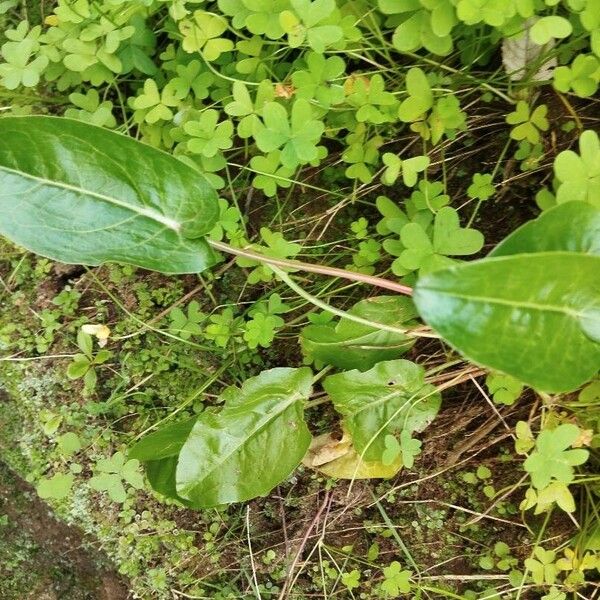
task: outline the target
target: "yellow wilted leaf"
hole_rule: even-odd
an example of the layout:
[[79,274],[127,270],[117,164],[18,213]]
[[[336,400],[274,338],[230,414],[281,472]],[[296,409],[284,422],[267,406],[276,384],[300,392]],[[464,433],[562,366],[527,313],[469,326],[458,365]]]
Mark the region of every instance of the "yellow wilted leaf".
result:
[[319,471],[328,476],[343,479],[354,479],[391,478],[400,470],[403,465],[400,457],[390,465],[385,465],[378,461],[363,461],[352,445],[352,440],[348,433],[344,432],[342,439],[338,440],[330,433],[324,434],[313,439],[307,454],[303,460],[303,464]]

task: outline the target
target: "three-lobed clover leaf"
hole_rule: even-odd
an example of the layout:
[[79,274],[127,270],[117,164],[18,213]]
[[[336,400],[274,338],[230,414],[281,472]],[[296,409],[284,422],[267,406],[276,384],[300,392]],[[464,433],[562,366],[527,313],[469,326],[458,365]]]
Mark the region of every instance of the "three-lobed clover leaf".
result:
[[379,7],[384,14],[401,14],[400,24],[396,28],[392,37],[392,42],[395,48],[402,52],[412,52],[424,47],[430,52],[440,55],[448,55],[452,49],[452,38],[450,34],[456,22],[454,7],[451,0],[439,0],[427,3],[416,0],[409,0],[401,3],[396,0],[379,0]]
[[179,63],[176,67],[177,76],[172,79],[166,84],[165,89],[168,90],[171,96],[180,100],[185,100],[192,92],[196,99],[201,100],[208,97],[210,88],[214,82],[215,76],[209,71],[204,69],[202,63],[197,60],[193,60],[185,65]]
[[420,121],[433,106],[434,96],[426,76],[422,69],[415,67],[408,70],[406,77],[406,85],[408,96],[399,106],[398,115],[401,121],[406,122]]
[[296,97],[309,100],[314,99],[325,108],[343,102],[345,94],[343,86],[335,83],[343,74],[345,70],[344,60],[338,56],[333,56],[326,58],[322,55],[315,52],[308,52],[305,58],[307,69],[294,72],[292,76],[292,82],[296,90]]
[[532,41],[539,46],[543,46],[553,39],[560,39],[568,37],[572,33],[573,29],[571,23],[566,18],[556,15],[549,15],[540,18],[534,22],[529,30],[529,34]]
[[[287,241],[280,232],[273,232],[265,227],[261,227],[260,234],[262,239],[267,245],[260,248],[260,252],[267,256],[275,258],[292,258],[301,250],[302,246],[297,243]],[[266,282],[272,281],[273,273],[266,264],[261,264],[254,260],[243,257],[237,257],[237,262],[240,266],[247,267],[255,267],[249,274],[247,278],[249,283],[254,284],[261,281]]]
[[393,561],[389,566],[383,569],[384,576],[384,580],[381,584],[381,590],[388,596],[386,597],[396,598],[403,594],[410,592],[411,587],[410,580],[412,573],[407,570],[402,570],[401,564],[397,561]]
[[330,19],[336,8],[336,0],[289,0],[294,11],[284,10],[279,17],[281,27],[288,35],[288,43],[293,48],[299,47],[306,41],[315,52],[323,53],[327,47],[336,43],[343,38],[343,29]]
[[540,131],[548,131],[549,125],[546,115],[548,110],[547,105],[541,105],[535,108],[532,112],[528,103],[522,100],[517,103],[516,110],[508,114],[506,118],[506,122],[511,125],[515,125],[510,132],[510,137],[518,141],[524,139],[528,141],[532,144],[537,144],[540,140]]
[[166,86],[160,91],[155,80],[149,78],[144,82],[143,91],[130,101],[131,105],[135,110],[144,111],[143,118],[147,123],[151,124],[156,123],[161,120],[167,121],[173,119],[173,113],[172,108],[178,106],[179,100],[172,92],[170,88]]
[[144,486],[143,477],[139,470],[140,464],[139,460],[135,459],[126,460],[123,452],[115,452],[110,459],[100,459],[95,466],[95,474],[89,481],[90,487],[98,491],[106,491],[112,500],[119,503],[123,503],[127,497],[127,493],[124,484],[128,484],[137,489],[142,489]]
[[217,60],[222,53],[233,50],[234,46],[233,42],[228,39],[220,37],[227,29],[227,20],[223,17],[219,15],[201,10],[197,10],[193,14],[191,19],[185,19],[179,22],[179,30],[183,36],[182,47],[186,52],[190,53],[201,52],[203,57],[210,62]]
[[273,86],[270,81],[265,80],[257,86],[255,99],[253,100],[246,84],[240,81],[234,81],[232,88],[232,92],[233,100],[224,106],[224,111],[231,116],[238,117],[237,132],[240,137],[244,139],[251,137],[257,124],[260,125],[259,115],[264,107],[265,103],[273,101],[274,97],[274,91]]
[[554,585],[558,569],[555,564],[556,554],[554,551],[545,551],[541,546],[536,546],[533,553],[536,558],[530,557],[524,561],[526,567],[531,573],[533,581],[538,585]]
[[554,480],[566,484],[572,483],[574,476],[573,467],[583,464],[587,459],[589,455],[588,451],[583,449],[569,449],[580,435],[580,430],[576,425],[568,423],[560,425],[551,431],[547,429],[540,432],[536,441],[536,448],[526,460],[524,464],[525,470],[530,473],[533,486],[540,491],[545,488]]
[[416,222],[406,224],[401,230],[400,239],[404,249],[400,253],[392,268],[397,275],[403,275],[416,270],[423,274],[452,265],[454,261],[448,256],[463,256],[477,253],[483,246],[484,239],[482,233],[472,228],[461,228],[457,211],[451,207],[445,206],[439,210],[435,216],[432,240],[422,225]]
[[600,208],[600,140],[596,131],[588,130],[582,133],[579,139],[579,155],[570,149],[558,154],[555,160],[554,167],[555,175],[560,183],[556,195],[556,200],[559,204],[571,201],[580,201],[587,202]]
[[192,137],[187,141],[187,149],[191,152],[209,158],[216,156],[220,150],[228,149],[233,146],[233,123],[229,120],[219,122],[219,112],[213,109],[205,109],[196,120],[188,121],[183,126],[185,133]]
[[453,139],[457,131],[465,129],[466,119],[466,113],[460,108],[460,102],[457,97],[453,95],[449,95],[438,99],[435,104],[428,118],[426,123],[415,123],[410,126],[412,130],[419,131],[424,139],[431,139],[433,144],[437,144],[445,134],[448,139]]
[[312,108],[306,99],[298,99],[293,102],[290,118],[284,106],[276,102],[269,102],[264,105],[262,112],[262,121],[256,122],[253,134],[257,145],[260,150],[267,153],[281,149],[280,159],[283,166],[292,169],[320,158],[317,145],[320,140],[324,130],[323,122],[313,118]]
[[69,94],[69,99],[73,105],[79,108],[68,108],[65,112],[65,116],[69,118],[75,118],[98,126],[110,128],[116,127],[117,122],[112,112],[113,108],[113,102],[106,100],[101,102],[97,90],[92,88],[86,94],[76,93]]
[[485,23],[493,27],[500,27],[516,14],[515,2],[499,2],[496,0],[459,0],[456,4],[457,17],[467,25],[474,25],[483,21]]
[[294,173],[294,169],[281,166],[281,153],[278,149],[269,153],[265,156],[254,156],[250,161],[250,166],[256,174],[253,180],[254,187],[263,191],[265,195],[271,197],[276,195],[278,188],[289,188],[292,184],[292,177]]
[[381,180],[384,185],[393,185],[401,173],[404,184],[408,187],[412,187],[417,183],[418,177],[418,173],[425,171],[431,162],[428,156],[417,156],[402,160],[397,155],[387,152],[382,155],[382,160],[386,167],[382,175]]
[[74,480],[74,475],[71,473],[56,473],[50,478],[43,478],[39,480],[36,490],[39,496],[43,499],[49,499],[60,500],[66,498],[70,493]]
[[494,402],[510,406],[520,397],[523,391],[523,384],[518,380],[511,376],[500,373],[490,373],[486,378],[486,385],[489,391],[493,396]]
[[41,75],[49,64],[49,59],[43,55],[38,55],[32,58],[39,49],[39,43],[32,39],[26,38],[20,41],[9,41],[3,44],[1,50],[2,57],[7,62],[0,64],[0,76],[2,79],[2,85],[9,90],[16,90],[21,84],[25,87],[34,87],[39,83]]
[[595,94],[598,88],[600,81],[600,60],[591,54],[578,54],[570,65],[566,65],[560,66],[554,69],[553,78],[553,84],[555,89],[566,94],[571,90],[580,97],[589,97]]
[[170,324],[169,331],[182,339],[186,340],[195,335],[199,335],[202,331],[201,323],[205,320],[206,316],[200,309],[200,304],[194,300],[189,303],[187,309],[187,313],[179,307],[172,309],[169,313]]
[[445,190],[443,182],[433,182],[425,180],[421,180],[418,184],[417,189],[412,192],[410,197],[405,203],[407,213],[413,221],[417,218],[417,214],[421,211],[426,211],[429,213],[435,213],[450,203],[450,197],[444,193]]
[[467,194],[470,198],[485,201],[495,194],[495,188],[493,184],[493,174],[487,174],[475,173],[473,176],[471,185],[467,189]]
[[380,124],[394,121],[396,109],[398,102],[392,93],[386,91],[383,76],[376,74],[369,78],[362,76],[351,78],[346,81],[347,101],[350,105],[356,108],[355,118],[360,123],[365,123]]

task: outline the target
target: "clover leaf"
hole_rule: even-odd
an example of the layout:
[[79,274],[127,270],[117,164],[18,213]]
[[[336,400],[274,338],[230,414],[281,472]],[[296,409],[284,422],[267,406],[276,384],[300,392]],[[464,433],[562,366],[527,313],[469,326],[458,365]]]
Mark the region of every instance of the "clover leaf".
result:
[[561,92],[566,93],[572,90],[576,94],[581,97],[588,97],[594,95],[597,91],[600,80],[600,61],[594,56],[590,54],[578,54],[570,65],[559,66],[554,70],[553,79],[553,84],[555,89]]
[[[453,139],[457,131],[465,129],[466,119],[466,113],[461,109],[459,100],[456,96],[450,95],[438,99],[435,104],[427,120],[426,124],[422,125],[423,130],[421,134],[424,139],[430,137],[433,144],[437,144],[444,135],[449,139]],[[420,123],[414,123],[410,128],[416,131],[420,131]]]
[[143,87],[143,91],[130,101],[131,106],[136,110],[143,111],[143,120],[150,124],[163,120],[167,121],[173,119],[173,112],[171,109],[179,104],[178,98],[173,95],[170,88],[166,87],[160,92],[156,81],[152,79],[146,79]]
[[282,29],[288,34],[288,43],[293,48],[299,47],[306,41],[315,52],[322,53],[329,46],[341,40],[343,36],[343,30],[336,23],[331,23],[329,18],[336,9],[335,0],[290,0],[293,11],[285,10],[281,13],[279,18]]
[[294,72],[292,76],[292,82],[296,90],[296,97],[309,100],[314,99],[325,108],[343,102],[345,93],[343,86],[335,83],[335,80],[341,77],[345,70],[344,60],[338,56],[333,56],[326,58],[322,55],[315,52],[308,52],[305,58],[307,69]]
[[556,579],[557,572],[557,568],[555,564],[556,554],[554,551],[545,551],[541,546],[536,546],[533,553],[536,558],[529,558],[524,561],[525,566],[531,573],[534,583],[541,585],[545,584],[549,585],[553,585]]
[[402,52],[412,52],[424,47],[430,52],[440,55],[448,55],[452,49],[452,38],[450,33],[456,21],[454,9],[450,0],[442,0],[438,1],[431,12],[423,7],[423,3],[417,1],[399,2],[395,0],[380,0],[379,5],[382,11],[387,14],[402,13],[401,22],[396,28],[392,37],[392,42],[395,48]]
[[378,136],[367,140],[361,139],[350,144],[342,154],[342,160],[351,165],[346,169],[345,174],[348,178],[357,179],[364,183],[370,183],[373,178],[373,167],[377,164],[379,157],[379,147],[383,140]]
[[382,160],[386,167],[382,175],[381,180],[384,185],[393,185],[401,172],[404,184],[408,187],[412,187],[417,183],[418,177],[418,173],[425,171],[430,163],[430,159],[426,156],[418,156],[402,160],[397,155],[388,152],[383,154]]
[[169,318],[171,323],[169,328],[170,332],[182,339],[186,340],[195,335],[199,335],[202,331],[200,324],[205,320],[206,316],[200,309],[199,303],[195,300],[190,302],[187,308],[187,314],[181,308],[177,307],[173,309],[169,312]]
[[215,77],[210,71],[204,70],[202,63],[197,60],[193,60],[186,65],[178,64],[176,67],[177,77],[173,78],[166,84],[165,89],[169,90],[171,96],[180,100],[185,100],[192,92],[196,99],[201,100],[208,97],[210,87],[214,82]]
[[290,5],[289,0],[219,0],[219,5],[221,9],[228,14],[234,14],[234,26],[238,26],[240,21],[244,23],[246,28],[253,34],[264,35],[273,40],[280,39],[285,33],[280,23],[280,16],[283,11],[289,9]]
[[418,184],[418,188],[412,192],[410,197],[405,203],[408,215],[412,218],[416,216],[419,211],[426,211],[435,213],[445,206],[449,204],[451,198],[445,193],[444,184],[440,182],[433,182],[422,180]]
[[377,223],[376,228],[377,232],[381,235],[388,235],[391,233],[400,233],[401,228],[409,222],[407,215],[397,204],[385,196],[378,196],[376,199],[376,205],[377,209],[383,218]]
[[590,130],[582,132],[579,141],[579,155],[570,149],[557,154],[554,165],[555,174],[560,184],[557,190],[556,199],[558,203],[570,201],[584,201],[600,208],[600,142],[597,132]]
[[86,94],[76,93],[69,94],[69,99],[73,105],[81,109],[69,108],[64,112],[66,117],[79,119],[79,120],[103,127],[112,128],[116,127],[117,122],[112,112],[113,107],[113,103],[107,100],[100,103],[100,97],[96,89],[91,88]]
[[49,499],[60,500],[66,498],[69,494],[74,482],[74,475],[71,473],[56,473],[50,478],[43,478],[38,482],[36,490],[41,499]]
[[552,430],[543,430],[538,436],[535,450],[526,460],[524,464],[525,470],[530,473],[533,486],[540,491],[545,488],[554,480],[567,484],[571,483],[574,478],[573,467],[583,464],[587,459],[589,454],[587,450],[581,449],[569,449],[580,435],[579,428],[575,425],[569,423],[560,425]]
[[516,110],[508,114],[506,118],[506,122],[511,125],[517,125],[510,131],[510,138],[517,140],[526,140],[533,144],[537,144],[540,140],[540,131],[548,131],[549,125],[546,115],[548,110],[546,105],[541,105],[537,107],[531,112],[527,102],[522,100],[517,103]]
[[98,491],[106,491],[112,500],[119,503],[123,503],[127,497],[127,493],[124,484],[128,484],[137,489],[141,489],[144,487],[143,476],[139,470],[140,462],[136,459],[126,460],[122,452],[115,452],[110,459],[100,459],[95,466],[95,474],[89,481],[90,487]]
[[292,183],[291,178],[295,170],[281,166],[280,151],[276,150],[264,156],[256,156],[251,159],[250,165],[256,174],[253,180],[253,186],[264,191],[265,195],[271,197],[276,195],[278,188],[289,188]]
[[493,175],[489,174],[474,173],[472,180],[472,184],[467,188],[467,194],[470,198],[485,201],[495,194],[495,190],[493,183]]
[[260,124],[258,115],[260,114],[265,103],[274,100],[274,94],[273,87],[269,81],[265,80],[257,87],[256,96],[254,102],[247,87],[243,82],[237,81],[233,83],[232,90],[233,100],[224,106],[224,110],[228,115],[240,118],[238,122],[237,129],[238,135],[243,139],[251,137],[256,125]]
[[520,397],[523,391],[523,384],[518,380],[508,375],[500,373],[490,373],[486,379],[486,385],[489,391],[493,396],[494,402],[510,406]]
[[418,439],[412,438],[408,430],[404,429],[400,435],[400,443],[402,459],[402,464],[408,468],[412,468],[414,464],[414,459],[421,451],[421,443]]
[[276,330],[284,325],[284,321],[280,316],[259,312],[254,315],[252,319],[247,322],[245,326],[245,331],[243,335],[244,340],[248,343],[248,348],[255,349],[259,345],[265,348],[270,346],[275,336]]
[[216,156],[220,150],[231,148],[233,144],[233,124],[229,119],[218,123],[219,117],[219,112],[213,109],[206,109],[199,115],[198,119],[186,122],[183,127],[184,131],[192,138],[187,143],[187,148],[190,152],[210,158]]
[[306,99],[297,99],[292,106],[290,119],[286,110],[281,104],[274,102],[269,102],[264,105],[262,112],[262,120],[256,123],[253,135],[260,150],[267,153],[281,149],[280,159],[283,166],[292,169],[315,160],[319,157],[318,143],[324,130],[324,123],[313,118],[312,108]]
[[431,239],[424,227],[415,221],[403,226],[400,235],[401,247],[397,250],[389,245],[385,245],[386,249],[398,255],[392,266],[393,271],[398,275],[404,275],[417,269],[421,275],[438,269],[449,266],[455,262],[448,256],[460,256],[473,254],[479,251],[483,245],[483,236],[479,231],[469,228],[461,228],[457,211],[447,206],[439,210],[435,217],[433,231],[433,239]]
[[412,122],[422,119],[427,112],[432,108],[434,99],[433,94],[425,73],[420,68],[414,67],[408,70],[406,77],[406,85],[408,96],[399,106],[398,115],[401,121],[406,122]]
[[193,12],[192,19],[185,19],[179,22],[179,27],[180,31],[183,36],[182,47],[188,53],[200,52],[205,59],[210,62],[215,61],[223,53],[234,49],[233,41],[219,37],[227,30],[227,20],[223,17],[219,15],[200,10]]
[[346,88],[349,93],[347,97],[347,102],[356,109],[355,119],[359,122],[381,124],[385,122],[393,122],[395,118],[396,107],[398,106],[398,102],[392,93],[385,91],[385,83],[382,75],[376,74],[369,79],[363,76],[356,77],[347,81]]
[[407,593],[411,590],[410,578],[412,574],[409,570],[403,570],[399,562],[394,560],[389,566],[383,569],[384,580],[381,584],[382,591],[389,597],[396,598],[403,594]]
[[551,39],[560,39],[568,37],[572,32],[573,29],[571,24],[566,18],[555,15],[551,15],[542,17],[535,21],[529,30],[529,35],[532,41],[539,46],[543,46],[548,43]]
[[[280,232],[274,232],[263,226],[260,231],[261,238],[265,242],[266,246],[260,247],[259,251],[269,257],[278,258],[290,258],[295,256],[301,250],[302,246],[296,243],[287,241]],[[247,267],[255,267],[249,274],[247,278],[248,282],[252,284],[260,282],[268,282],[272,280],[273,274],[267,265],[258,263],[257,261],[243,257],[238,257],[237,262],[240,266]]]
[[2,85],[9,90],[13,90],[22,85],[26,87],[34,87],[39,83],[41,75],[49,64],[49,59],[43,55],[39,55],[32,59],[32,56],[39,50],[39,43],[31,39],[27,38],[17,42],[9,41],[2,45],[1,52],[2,56],[6,62],[0,65],[0,76],[2,79]]

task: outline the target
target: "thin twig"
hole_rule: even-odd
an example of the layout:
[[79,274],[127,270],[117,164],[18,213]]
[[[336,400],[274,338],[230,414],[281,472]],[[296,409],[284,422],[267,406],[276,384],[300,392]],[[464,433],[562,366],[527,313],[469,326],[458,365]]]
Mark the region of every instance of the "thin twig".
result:
[[382,278],[337,268],[319,265],[293,260],[271,258],[260,253],[246,248],[236,248],[225,243],[208,239],[207,241],[213,248],[227,253],[283,268],[293,269],[341,278],[362,283],[389,290],[406,295],[412,295],[413,291],[411,287]]
[[309,538],[311,532],[317,524],[323,512],[328,505],[330,492],[326,492],[324,500],[314,518],[307,529],[303,537],[297,552],[292,563],[289,568],[287,577],[284,583],[280,594],[277,600],[284,600],[287,596],[288,588],[288,584],[300,559]]

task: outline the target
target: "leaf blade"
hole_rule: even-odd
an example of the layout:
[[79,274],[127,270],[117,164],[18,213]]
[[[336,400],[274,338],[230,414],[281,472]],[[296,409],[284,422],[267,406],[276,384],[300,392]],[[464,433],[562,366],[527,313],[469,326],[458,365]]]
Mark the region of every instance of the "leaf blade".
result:
[[216,256],[201,237],[210,231],[218,219],[217,196],[201,173],[171,156],[126,136],[85,123],[61,117],[4,117],[1,124],[0,149],[0,181],[3,191],[0,201],[0,232],[14,242],[41,255],[63,262],[96,266],[108,261],[121,262],[167,273],[199,272],[216,262]]
[[600,346],[591,339],[598,335],[600,315],[597,275],[600,271],[600,257],[566,252],[545,252],[534,254],[522,254],[493,258],[455,266],[422,277],[416,285],[413,298],[422,317],[451,345],[472,361],[509,374],[531,386],[549,392],[569,391],[576,388],[593,375],[600,364]]

